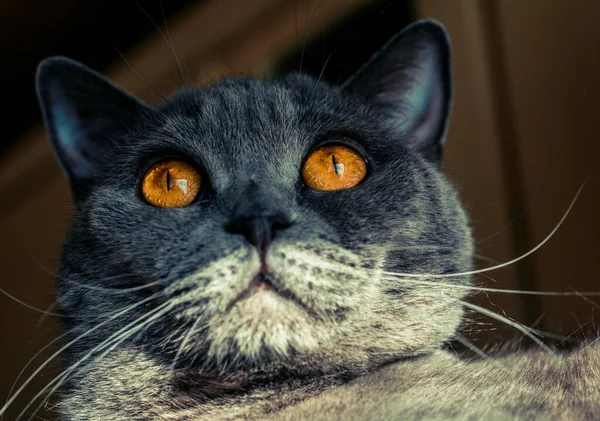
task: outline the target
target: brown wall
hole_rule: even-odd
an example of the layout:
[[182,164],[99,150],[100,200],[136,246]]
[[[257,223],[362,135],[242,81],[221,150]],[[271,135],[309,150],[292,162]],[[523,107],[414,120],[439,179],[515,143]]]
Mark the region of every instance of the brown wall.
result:
[[[600,235],[600,176],[598,165],[600,154],[600,134],[597,127],[600,116],[600,24],[600,2],[583,0],[529,0],[525,2],[509,1],[496,1],[492,12],[497,16],[500,52],[505,74],[505,101],[509,104],[513,141],[516,146],[516,161],[522,186],[523,207],[526,211],[526,236],[528,245],[532,246],[546,236],[564,212],[578,187],[588,178],[583,194],[563,226],[546,246],[533,256],[531,262],[536,287],[549,290],[600,290],[600,265],[598,239]],[[588,321],[592,315],[593,306],[585,304],[581,299],[544,298],[540,307],[548,326],[560,327],[564,330],[571,330]]]
[[[584,191],[564,224],[545,246],[528,258],[508,268],[488,273],[496,282],[482,278],[481,283],[492,287],[563,291],[600,291],[598,238],[600,233],[600,179],[596,163],[600,155],[600,137],[597,126],[600,115],[597,99],[600,91],[600,2],[584,0],[423,0],[418,2],[420,15],[438,18],[447,25],[454,42],[455,59],[456,101],[449,139],[447,171],[463,189],[463,197],[472,213],[477,239],[499,232],[491,239],[480,243],[480,253],[504,262],[533,248],[549,234],[558,222],[584,180],[588,179]],[[481,302],[494,303],[509,316],[531,324],[541,317],[539,328],[569,333],[592,320],[595,306],[582,298],[491,295],[478,298]]]

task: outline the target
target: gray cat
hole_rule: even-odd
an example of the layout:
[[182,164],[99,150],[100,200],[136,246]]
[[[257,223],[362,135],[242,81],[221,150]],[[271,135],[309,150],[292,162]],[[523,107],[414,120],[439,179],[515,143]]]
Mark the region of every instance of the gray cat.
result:
[[66,58],[49,58],[38,67],[37,89],[49,137],[72,187],[77,216],[64,241],[58,285],[58,305],[65,318],[64,371],[39,396],[61,390],[60,420],[396,420],[600,420],[600,350],[594,344],[562,358],[544,350],[467,363],[440,348],[456,335],[463,317],[474,251],[468,220],[453,187],[440,170],[451,99],[450,49],[446,31],[434,21],[420,21],[401,32],[343,86],[332,86],[297,73],[277,80],[228,79],[207,88],[185,88],[161,105],[153,108],[128,95],[94,72]]

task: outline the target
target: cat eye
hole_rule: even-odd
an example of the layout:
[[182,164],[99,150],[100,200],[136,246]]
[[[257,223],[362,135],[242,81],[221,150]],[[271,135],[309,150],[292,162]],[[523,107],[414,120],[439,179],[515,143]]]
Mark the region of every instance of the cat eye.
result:
[[187,162],[179,160],[170,160],[160,162],[151,167],[146,173],[143,178],[141,190],[144,198],[147,202],[155,206],[162,207],[183,207],[188,205],[193,202],[200,192],[202,184],[202,176],[196,168]]
[[304,164],[302,170],[302,177],[306,185],[313,189],[323,191],[332,191],[352,188],[359,184],[365,177],[367,173],[367,164],[361,154],[347,145],[334,144],[320,146],[309,155]]

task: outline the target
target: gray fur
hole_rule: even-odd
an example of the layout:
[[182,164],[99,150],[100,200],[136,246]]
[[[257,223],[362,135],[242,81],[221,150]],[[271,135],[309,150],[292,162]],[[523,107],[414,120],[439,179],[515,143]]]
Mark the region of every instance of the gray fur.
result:
[[[464,291],[440,283],[469,283],[469,278],[450,275],[472,269],[473,243],[468,222],[454,189],[438,169],[451,96],[448,41],[441,26],[425,21],[406,30],[344,87],[331,86],[302,75],[291,75],[279,80],[229,79],[207,88],[184,89],[159,107],[150,107],[124,94],[97,74],[63,57],[45,60],[38,73],[38,91],[50,138],[72,186],[78,214],[64,242],[58,286],[58,306],[65,314],[69,340],[95,327],[66,351],[65,370],[74,367],[62,385],[61,416],[63,420],[97,420],[356,419],[390,420],[551,419],[560,412],[579,419],[597,409],[598,383],[570,380],[572,360],[525,356],[468,364],[438,350],[453,337],[463,318]],[[350,141],[366,153],[370,167],[366,179],[353,189],[333,192],[312,191],[302,184],[300,170],[304,158],[319,143],[330,140]],[[151,164],[167,156],[179,156],[202,168],[208,187],[200,199],[183,208],[156,208],[140,199],[139,179]],[[233,217],[284,214],[292,226],[277,231],[264,259],[279,290],[293,294],[293,300],[264,290],[239,300],[262,264],[258,250],[243,236],[226,230]],[[408,284],[381,274],[387,272],[449,274],[428,286]],[[589,357],[590,370],[600,370],[597,352],[590,350],[572,359]],[[110,316],[145,299],[149,300],[118,317]],[[103,342],[119,331],[133,335],[116,337],[116,342]],[[389,83],[368,75],[385,73]]]

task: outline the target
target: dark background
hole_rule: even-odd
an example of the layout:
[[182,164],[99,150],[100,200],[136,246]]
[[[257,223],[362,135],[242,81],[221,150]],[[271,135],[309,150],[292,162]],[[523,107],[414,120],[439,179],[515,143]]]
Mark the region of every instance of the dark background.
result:
[[36,101],[33,81],[37,64],[43,59],[52,55],[64,55],[82,62],[95,69],[105,69],[119,58],[119,52],[126,52],[156,29],[153,22],[162,25],[164,21],[194,2],[193,0],[160,1],[106,0],[53,0],[3,0],[0,6],[0,52],[4,62],[0,70],[5,103],[10,104],[14,112],[4,121],[0,147],[2,152],[32,125],[38,122],[41,117]]
[[[0,53],[4,59],[0,72],[5,102],[17,110],[4,122],[0,146],[0,154],[31,126],[39,121],[41,117],[36,101],[33,81],[37,64],[44,58],[54,55],[64,55],[79,61],[94,69],[105,69],[149,35],[158,31],[157,26],[163,27],[165,22],[178,13],[184,13],[191,4],[198,5],[202,0],[87,0],[83,2],[76,0],[59,0],[50,2],[43,0],[3,0],[0,19]],[[339,22],[333,22],[326,32],[305,41],[299,33],[299,44],[305,47],[282,56],[278,71],[286,72],[300,70],[318,77],[323,69],[323,79],[337,83],[348,77],[400,28],[406,25],[411,19],[409,2],[385,0],[372,2]]]

